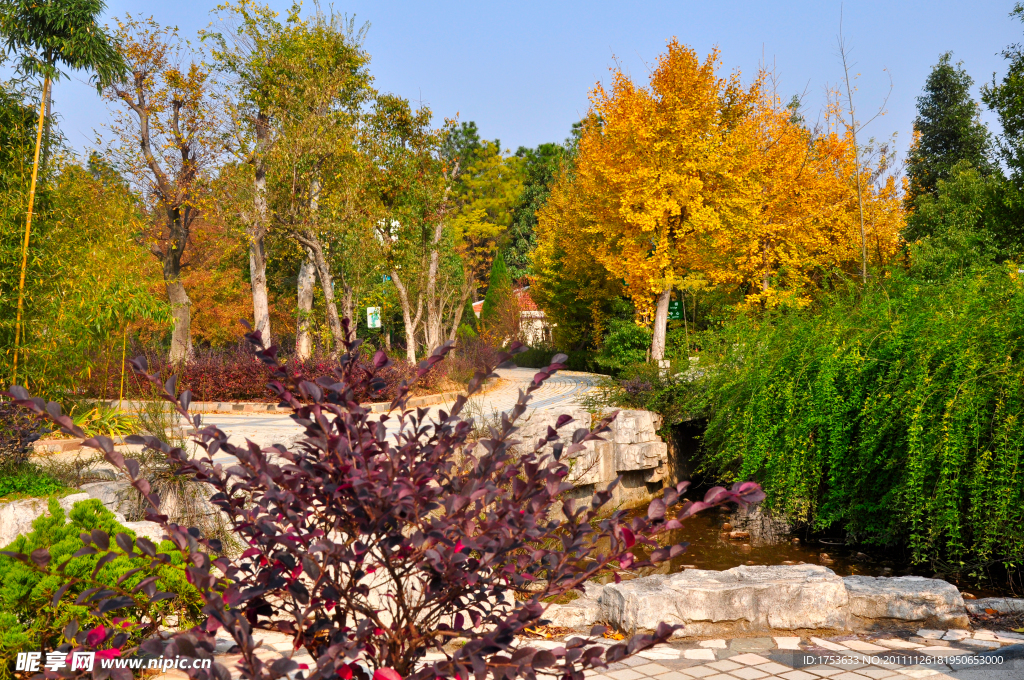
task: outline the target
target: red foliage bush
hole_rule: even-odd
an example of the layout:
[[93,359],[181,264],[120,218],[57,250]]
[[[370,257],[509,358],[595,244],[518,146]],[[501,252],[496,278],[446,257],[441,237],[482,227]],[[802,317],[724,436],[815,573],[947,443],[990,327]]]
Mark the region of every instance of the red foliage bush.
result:
[[[175,374],[181,388],[189,390],[196,401],[217,402],[273,402],[274,398],[267,388],[273,378],[271,369],[259,360],[251,349],[238,347],[230,350],[210,350],[198,352],[191,360],[178,366],[169,365],[164,355],[146,356],[150,371],[165,380]],[[416,374],[416,368],[404,360],[395,360],[393,364],[377,373],[377,378],[383,384],[379,393],[365,389],[355,395],[359,401],[390,401],[395,398],[399,385],[404,381],[411,381]],[[83,397],[109,399],[120,394],[120,372],[109,374],[95,372],[90,380],[80,386]],[[310,380],[332,375],[340,365],[338,360],[325,357],[316,357],[305,361],[287,360],[285,367],[294,374],[301,374]],[[125,376],[124,399],[156,399],[151,385],[130,372]],[[445,365],[437,365],[417,383],[416,393],[433,393],[441,390],[446,381],[447,371]],[[358,364],[361,371],[369,371],[372,363],[369,358],[359,357]]]

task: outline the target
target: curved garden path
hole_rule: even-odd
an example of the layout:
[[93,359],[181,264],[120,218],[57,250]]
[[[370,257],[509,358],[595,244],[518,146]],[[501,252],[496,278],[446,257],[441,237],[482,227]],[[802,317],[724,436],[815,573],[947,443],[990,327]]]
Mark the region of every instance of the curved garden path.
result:
[[[203,414],[203,423],[216,425],[228,434],[230,443],[241,445],[247,438],[263,447],[275,444],[290,445],[302,437],[302,428],[292,421],[287,413],[215,413]],[[470,415],[488,420],[499,417],[500,413],[509,410],[516,403],[520,389],[526,390],[536,373],[537,369],[511,368],[497,370],[500,383],[483,394],[473,398],[466,409]],[[581,372],[566,371],[558,373],[545,383],[533,396],[530,402],[530,409],[552,409],[576,404],[593,390],[602,376]],[[220,453],[213,458],[216,463],[231,464],[235,457],[225,453]],[[388,426],[389,435],[397,432],[397,422]],[[429,407],[432,415],[445,405]]]

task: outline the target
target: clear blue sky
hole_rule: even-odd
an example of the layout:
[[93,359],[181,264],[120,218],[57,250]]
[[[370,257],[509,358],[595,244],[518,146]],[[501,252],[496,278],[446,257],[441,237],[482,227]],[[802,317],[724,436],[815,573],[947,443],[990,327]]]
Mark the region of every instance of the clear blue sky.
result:
[[[806,91],[806,116],[813,120],[823,104],[825,87],[839,84],[842,74],[836,47],[841,5],[838,1],[738,2],[719,0],[632,3],[599,1],[437,2],[337,0],[333,8],[371,23],[366,43],[377,88],[428,104],[437,116],[477,122],[482,135],[510,148],[562,140],[588,107],[587,93],[598,80],[605,80],[616,59],[637,80],[646,81],[648,69],[673,35],[703,54],[718,45],[726,69],[738,68],[749,78],[763,58],[775,64],[785,96]],[[943,51],[952,50],[979,85],[1006,69],[1000,50],[1021,39],[1024,25],[1008,17],[1012,1],[932,1],[922,2],[845,2],[843,28],[859,73],[857,99],[860,113],[867,114],[881,104],[889,87],[888,69],[894,85],[885,116],[870,125],[867,134],[885,137],[897,131],[902,149],[909,140],[916,98],[931,67]],[[54,97],[63,130],[76,149],[88,148],[108,117],[106,106],[81,77],[59,82]],[[159,22],[178,26],[187,37],[209,24],[213,0],[110,0],[106,18],[130,13],[153,16]],[[272,0],[271,5],[283,11],[289,2]]]

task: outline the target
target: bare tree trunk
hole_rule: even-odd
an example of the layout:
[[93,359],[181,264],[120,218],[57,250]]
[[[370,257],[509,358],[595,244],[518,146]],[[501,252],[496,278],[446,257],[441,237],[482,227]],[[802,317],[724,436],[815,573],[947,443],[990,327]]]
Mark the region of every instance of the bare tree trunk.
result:
[[658,300],[654,324],[654,331],[651,350],[651,356],[654,361],[661,362],[664,358],[666,343],[667,320],[669,304],[671,297],[672,289],[671,285],[666,285]]
[[416,360],[416,329],[420,322],[422,311],[422,297],[418,297],[416,315],[413,317],[408,291],[395,269],[391,271],[391,276],[399,295],[399,300],[403,315],[407,348],[407,358],[409,362],[415,364]]
[[249,258],[251,287],[254,311],[254,329],[260,331],[264,345],[268,346],[272,345],[271,326],[267,288],[266,261],[264,246],[264,236],[260,234],[254,238],[250,238],[249,251]]
[[297,311],[296,356],[300,361],[310,358],[312,351],[312,339],[310,334],[313,297],[316,279],[316,269],[311,251],[306,249],[307,256],[301,264],[298,276],[297,295]]
[[470,272],[464,284],[459,304],[454,314],[448,337],[448,340],[454,342],[456,338],[458,329],[461,324],[462,317],[471,291],[474,287],[472,274]]
[[336,355],[344,349],[346,339],[338,312],[334,289],[333,277],[318,238],[313,232],[307,231],[301,235],[300,242],[309,248],[313,256],[313,261],[320,279],[322,289],[324,294],[328,320],[335,346],[332,355]]
[[172,364],[178,364],[192,357],[193,353],[190,332],[190,301],[186,291],[178,277],[165,279],[166,289],[171,308],[174,325],[172,333],[169,360]]
[[343,277],[342,282],[343,295],[342,298],[342,307],[344,318],[349,319],[349,342],[354,341],[356,334],[356,324],[354,304],[354,293],[353,289]]
[[260,331],[265,346],[270,346],[272,342],[266,275],[266,259],[264,243],[268,225],[268,213],[266,179],[266,171],[263,155],[267,142],[268,133],[267,128],[268,123],[266,115],[259,113],[256,120],[256,129],[257,145],[254,161],[254,223],[249,225],[249,252],[251,285],[254,311],[254,329]]
[[424,331],[427,353],[433,352],[441,343],[441,329],[443,309],[437,295],[437,279],[439,268],[439,244],[443,229],[443,221],[438,220],[435,229],[431,247],[426,290],[426,297],[427,317]]
[[426,291],[427,320],[424,331],[427,352],[431,353],[442,344],[443,328],[443,303],[438,299],[437,286],[437,279],[439,270],[440,250],[440,244],[443,233],[445,216],[447,211],[447,202],[452,184],[459,171],[459,163],[456,162],[444,191],[431,243]]

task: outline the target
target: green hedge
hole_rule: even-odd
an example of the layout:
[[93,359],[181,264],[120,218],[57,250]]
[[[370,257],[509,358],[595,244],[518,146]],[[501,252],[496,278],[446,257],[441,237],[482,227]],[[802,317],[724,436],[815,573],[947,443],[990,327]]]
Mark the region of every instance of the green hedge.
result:
[[710,358],[713,367],[688,397],[687,410],[707,415],[705,468],[725,477],[758,479],[766,487],[768,505],[805,519],[818,528],[842,527],[867,544],[908,544],[916,560],[931,560],[941,568],[967,572],[997,561],[1021,565],[1024,554],[1024,281],[1015,266],[981,271],[932,285],[901,278],[863,293],[856,291],[834,296],[818,313],[796,312],[770,319],[741,318],[706,339],[702,365]]

